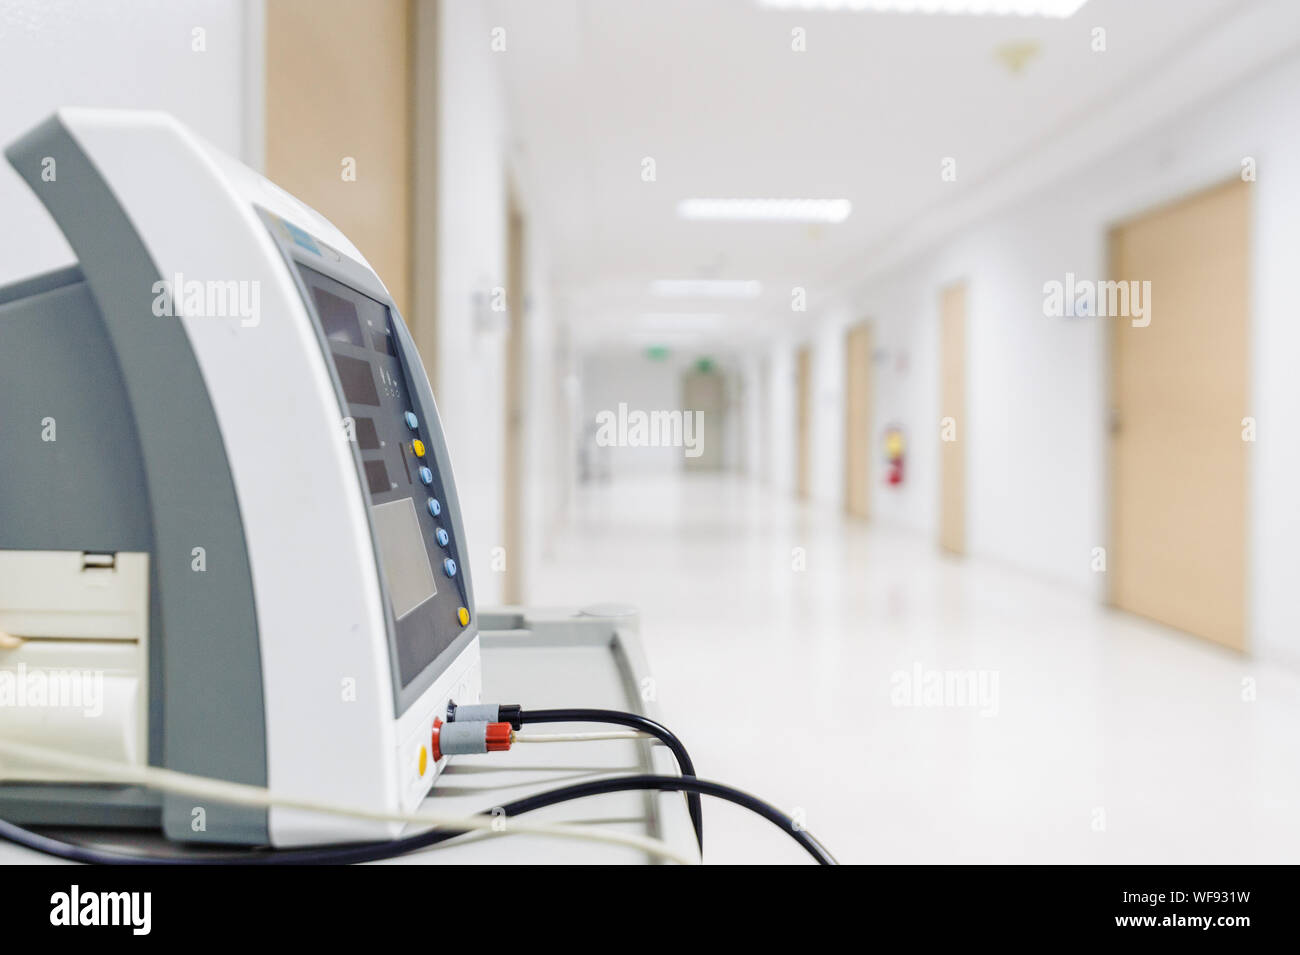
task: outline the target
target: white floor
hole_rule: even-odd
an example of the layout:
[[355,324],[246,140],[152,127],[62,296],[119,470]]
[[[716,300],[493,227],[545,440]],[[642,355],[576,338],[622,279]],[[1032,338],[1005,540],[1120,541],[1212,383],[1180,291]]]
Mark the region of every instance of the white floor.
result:
[[[700,775],[741,786],[794,813],[846,862],[1295,862],[1300,850],[1300,677],[1104,607],[1081,596],[999,567],[941,557],[931,540],[853,522],[735,478],[699,478],[594,487],[580,493],[570,522],[528,584],[531,604],[548,605],[624,601],[638,605],[664,720],[688,743]],[[706,862],[801,862],[801,850],[766,824],[722,803],[706,803]],[[807,569],[795,570],[794,548],[804,548]],[[924,705],[901,705],[911,685]],[[957,685],[983,690],[970,700]]]

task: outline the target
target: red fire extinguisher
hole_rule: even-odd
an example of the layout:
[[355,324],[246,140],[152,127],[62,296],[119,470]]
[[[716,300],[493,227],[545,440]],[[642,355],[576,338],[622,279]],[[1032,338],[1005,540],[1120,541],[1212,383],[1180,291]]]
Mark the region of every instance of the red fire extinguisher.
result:
[[886,483],[890,485],[900,485],[904,479],[905,442],[902,430],[896,426],[891,426],[886,429],[884,438],[886,465]]

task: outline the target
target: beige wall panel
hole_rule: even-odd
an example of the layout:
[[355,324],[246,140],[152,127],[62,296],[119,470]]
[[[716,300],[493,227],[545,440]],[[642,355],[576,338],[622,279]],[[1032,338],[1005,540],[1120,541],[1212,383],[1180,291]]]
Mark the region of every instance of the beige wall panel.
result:
[[[377,271],[405,315],[411,303],[411,179],[412,123],[411,36],[413,13],[409,0],[268,0],[266,7],[266,173],[269,178],[323,214],[346,234]],[[355,160],[356,181],[343,179],[345,156]]]
[[847,335],[845,353],[845,477],[844,498],[846,511],[849,515],[865,519],[870,516],[870,504],[871,460],[874,446],[872,399],[873,395],[872,334],[870,326],[864,322],[850,329]]

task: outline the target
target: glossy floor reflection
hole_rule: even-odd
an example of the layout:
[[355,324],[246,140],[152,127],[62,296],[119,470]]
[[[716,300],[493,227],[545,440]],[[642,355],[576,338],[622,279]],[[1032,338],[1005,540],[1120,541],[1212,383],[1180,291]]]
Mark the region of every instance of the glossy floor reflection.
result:
[[[846,862],[1286,862],[1300,856],[1300,766],[1293,741],[1300,722],[1300,677],[1104,607],[1083,596],[1000,567],[944,557],[927,538],[855,522],[738,478],[704,476],[585,487],[528,586],[534,606],[621,601],[637,604],[663,717],[686,741],[702,776],[739,785],[796,814]],[[763,822],[723,803],[706,804],[706,860],[711,863],[802,861],[801,850]]]

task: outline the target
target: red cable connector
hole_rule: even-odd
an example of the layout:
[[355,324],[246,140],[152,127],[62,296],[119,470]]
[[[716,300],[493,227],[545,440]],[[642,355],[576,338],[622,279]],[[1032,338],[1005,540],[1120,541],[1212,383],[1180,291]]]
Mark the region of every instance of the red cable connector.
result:
[[492,722],[481,721],[444,723],[441,718],[435,718],[431,736],[431,752],[435,763],[445,756],[475,754],[490,752],[509,751],[513,741],[513,727],[506,721]]
[[503,721],[488,723],[485,736],[487,752],[508,751],[511,747],[514,737],[513,728],[509,722]]

